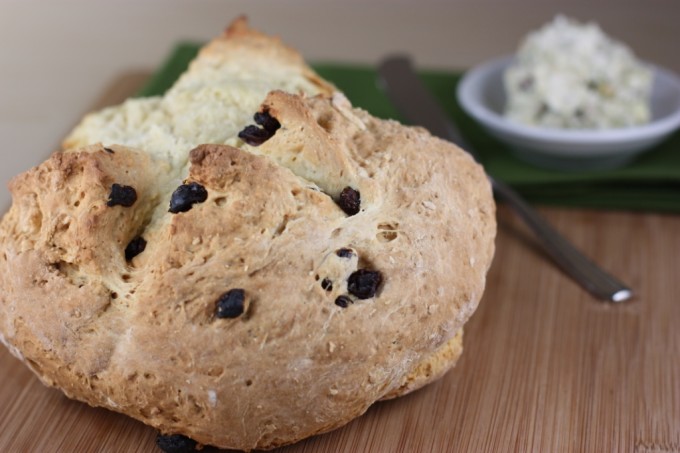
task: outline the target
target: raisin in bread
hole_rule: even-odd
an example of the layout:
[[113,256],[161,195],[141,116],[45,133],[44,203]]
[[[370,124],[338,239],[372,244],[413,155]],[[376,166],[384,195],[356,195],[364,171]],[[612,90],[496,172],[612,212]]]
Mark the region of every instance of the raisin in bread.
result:
[[485,173],[465,152],[423,130],[379,119],[351,106],[349,101],[307,67],[299,55],[275,39],[252,30],[239,19],[225,33],[204,48],[188,70],[164,96],[131,101],[87,116],[66,140],[63,151],[9,183],[14,203],[0,225],[0,338],[45,384],[59,388],[69,397],[126,414],[169,434],[182,434],[204,444],[237,449],[272,448],[339,427],[365,412],[375,401],[404,394],[439,377],[454,364],[462,349],[462,329],[481,297],[494,250],[495,208]]

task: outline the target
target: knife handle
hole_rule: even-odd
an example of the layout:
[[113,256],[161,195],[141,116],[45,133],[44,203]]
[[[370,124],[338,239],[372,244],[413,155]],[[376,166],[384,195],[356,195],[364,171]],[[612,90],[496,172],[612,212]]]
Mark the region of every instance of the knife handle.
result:
[[545,251],[561,269],[597,298],[614,302],[622,302],[631,298],[633,294],[631,289],[613,276],[602,269],[577,249],[542,217],[516,192],[504,183],[489,177],[496,197],[506,202],[534,233]]

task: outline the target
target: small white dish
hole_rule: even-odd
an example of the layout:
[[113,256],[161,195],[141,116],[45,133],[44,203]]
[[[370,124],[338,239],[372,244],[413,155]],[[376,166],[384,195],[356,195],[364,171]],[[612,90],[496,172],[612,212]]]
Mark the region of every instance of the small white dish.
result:
[[649,64],[654,74],[651,102],[652,121],[648,124],[623,128],[599,130],[582,130],[554,129],[523,125],[507,119],[503,115],[506,98],[503,82],[503,73],[514,58],[506,56],[492,60],[467,72],[458,86],[457,97],[462,108],[491,134],[509,145],[516,156],[525,161],[541,167],[562,170],[600,170],[616,168],[628,163],[641,153],[648,150],[668,137],[680,126],[680,79],[675,73]]

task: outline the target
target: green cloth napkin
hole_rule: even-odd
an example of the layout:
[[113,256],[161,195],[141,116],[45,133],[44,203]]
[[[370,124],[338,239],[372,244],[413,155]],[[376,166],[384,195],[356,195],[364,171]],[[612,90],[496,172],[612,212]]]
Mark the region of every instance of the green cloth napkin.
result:
[[[676,133],[667,141],[639,158],[627,167],[615,170],[592,172],[559,172],[536,168],[513,157],[507,147],[484,132],[481,127],[462,111],[455,98],[455,88],[462,74],[442,71],[420,71],[422,78],[463,132],[467,139],[478,152],[487,172],[513,186],[531,202],[542,204],[614,209],[680,212],[680,133]],[[323,77],[331,81],[346,94],[355,106],[363,108],[378,117],[401,119],[376,83],[376,71],[372,67],[331,63],[319,63],[312,66]],[[186,68],[201,46],[195,43],[182,43],[177,46],[164,63],[137,95],[148,96],[163,94]]]

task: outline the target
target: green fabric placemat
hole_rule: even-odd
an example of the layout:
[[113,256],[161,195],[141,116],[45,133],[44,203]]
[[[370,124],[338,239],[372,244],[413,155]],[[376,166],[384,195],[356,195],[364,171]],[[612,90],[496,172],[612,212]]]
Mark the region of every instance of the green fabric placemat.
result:
[[[467,139],[478,152],[487,172],[513,186],[529,200],[536,203],[566,206],[675,212],[680,212],[680,133],[676,133],[667,141],[641,157],[627,167],[615,170],[592,172],[558,172],[536,168],[513,157],[507,147],[487,134],[469,117],[462,111],[455,98],[454,93],[461,74],[441,71],[421,71],[421,76],[428,87],[437,97],[445,109],[459,125]],[[330,63],[319,63],[312,66],[323,77],[331,81],[346,94],[355,106],[363,108],[381,118],[400,118],[386,97],[377,87],[375,70],[371,67]],[[147,96],[163,94],[186,68],[201,46],[196,43],[183,43],[178,45],[138,95]]]

